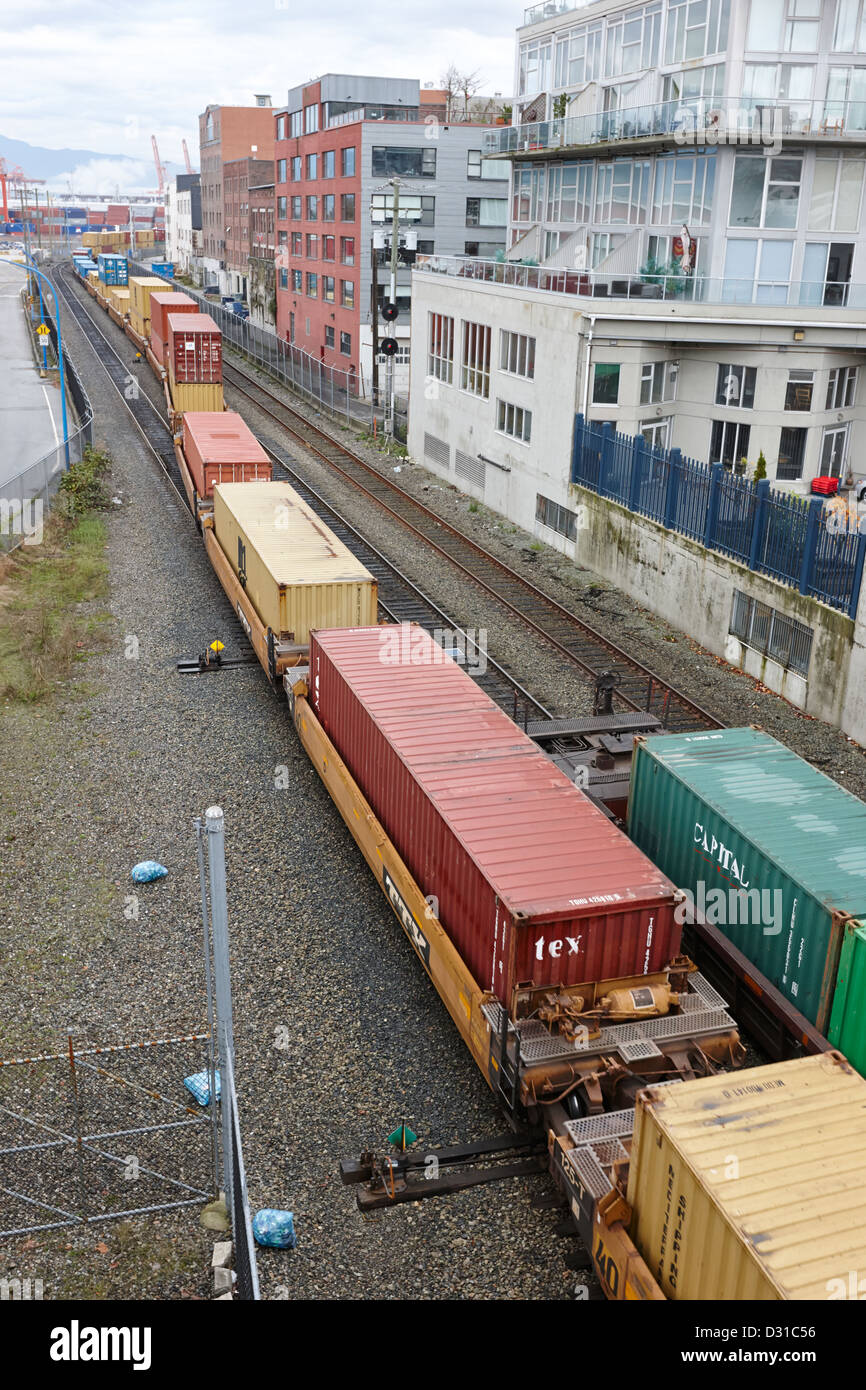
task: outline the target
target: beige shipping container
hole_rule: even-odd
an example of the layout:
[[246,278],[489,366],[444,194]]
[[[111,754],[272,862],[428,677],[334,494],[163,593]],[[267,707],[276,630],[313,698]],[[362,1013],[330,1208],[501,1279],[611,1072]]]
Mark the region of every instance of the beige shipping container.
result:
[[109,301],[118,313],[122,315],[129,313],[130,303],[130,295],[129,291],[126,287],[116,286],[107,286],[106,289]]
[[224,411],[223,387],[221,383],[177,383],[169,376],[169,386],[173,407],[179,413]]
[[644,1091],[638,1098],[629,1170],[628,1200],[633,1210],[632,1239],[667,1297],[678,1300],[824,1300],[857,1297],[857,1283],[866,1271],[866,1185],[863,1178],[863,1157],[866,1152],[866,1082],[837,1051]]
[[155,277],[129,277],[130,301],[130,320],[135,331],[141,336],[150,336],[150,295],[155,292],[165,292],[166,280]]
[[282,482],[253,482],[217,484],[214,489],[214,532],[221,548],[236,575],[243,569],[245,590],[262,623],[283,641],[306,645],[312,628],[367,627],[377,623],[377,585],[372,575],[292,488]]

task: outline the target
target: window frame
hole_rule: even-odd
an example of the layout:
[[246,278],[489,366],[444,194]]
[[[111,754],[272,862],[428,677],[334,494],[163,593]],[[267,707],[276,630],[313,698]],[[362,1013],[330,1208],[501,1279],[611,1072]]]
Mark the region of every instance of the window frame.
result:
[[[733,363],[719,363],[717,369],[716,387],[714,403],[717,407],[742,410],[753,410],[756,390],[757,367]],[[726,398],[724,391],[724,383],[730,376],[735,376],[739,383],[739,395],[736,401]],[[744,405],[744,399],[750,396],[750,400]]]
[[[605,406],[618,405],[621,380],[622,363],[614,363],[594,362],[591,404]],[[605,380],[615,381],[615,392],[613,398],[599,392],[600,385]]]
[[455,316],[440,313],[430,310],[428,314],[427,357],[427,375],[445,385],[453,385],[454,374]]
[[491,357],[492,353],[492,329],[490,325],[480,323],[474,320],[461,319],[461,339],[460,390],[484,400],[490,398]]
[[[534,380],[537,342],[535,336],[502,328],[499,334],[499,365],[498,369],[501,373],[525,380]],[[510,365],[513,359],[515,365]]]
[[656,405],[675,401],[679,371],[679,359],[659,359],[641,364],[641,371],[639,401],[639,405]]
[[532,420],[532,410],[497,397],[495,402],[496,416],[495,431],[510,439],[527,445],[531,443]]

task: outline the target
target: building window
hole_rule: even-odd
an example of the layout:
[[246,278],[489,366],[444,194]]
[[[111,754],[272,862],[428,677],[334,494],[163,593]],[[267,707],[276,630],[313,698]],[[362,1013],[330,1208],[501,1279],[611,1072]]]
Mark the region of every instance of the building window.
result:
[[328,302],[335,302],[335,278],[325,274],[322,278],[322,300]]
[[665,42],[665,64],[679,63],[726,51],[728,38],[729,5],[718,0],[669,0]]
[[291,199],[291,220],[301,220],[302,216],[302,196],[293,196]]
[[744,409],[751,409],[754,405],[756,378],[756,368],[720,363],[718,367],[715,404]]
[[500,333],[500,370],[529,379],[534,379],[536,339],[532,337],[502,329]]
[[515,165],[512,186],[512,220],[516,223],[538,222],[542,215],[544,188],[544,170],[535,165]]
[[316,133],[319,128],[319,108],[317,103],[304,108],[304,130],[306,134]]
[[323,236],[322,241],[322,260],[332,262],[336,260],[336,240],[334,236]]
[[302,288],[302,272],[299,270],[292,270],[292,289],[296,292],[301,292]]
[[489,397],[490,356],[491,330],[489,326],[463,320],[463,344],[461,378],[461,386],[463,390],[484,398]]
[[303,132],[303,112],[299,111],[290,114],[290,131],[290,138],[299,138]]
[[343,177],[352,177],[355,173],[356,154],[355,147],[350,147],[341,149],[341,171]]
[[343,222],[349,222],[353,223],[355,220],[355,194],[341,194],[341,207],[340,220]]
[[291,176],[291,181],[300,181],[302,177],[302,161],[301,156],[294,156],[291,160],[290,172]]
[[281,115],[277,117],[276,124],[276,140],[284,140],[286,137],[286,115]]
[[322,211],[323,221],[332,223],[335,219],[335,195],[331,194],[323,195],[322,202]]
[[286,197],[278,197],[277,202],[277,218],[285,221],[287,213],[287,201]]
[[508,175],[503,169],[499,161],[495,159],[483,159],[481,150],[469,150],[467,156],[467,179],[496,179],[501,180]]
[[722,463],[728,470],[739,464],[748,454],[750,435],[750,425],[731,421],[712,421],[710,451],[710,463]]
[[322,179],[332,179],[335,175],[335,150],[323,151],[322,158]]
[[471,226],[505,227],[507,223],[507,199],[491,198],[466,198],[466,225]]
[[372,147],[372,177],[405,177],[436,178],[436,150],[432,142],[424,146],[414,147]]
[[340,353],[347,356],[351,356],[351,334],[347,332],[341,331],[340,336]]
[[820,474],[826,476],[841,477],[846,458],[849,427],[847,422],[841,425],[825,427],[822,436],[820,468]]
[[306,220],[312,221],[317,220],[318,212],[318,200],[316,195],[307,195],[306,200]]
[[[678,154],[661,156],[656,160],[652,204],[652,223],[665,225],[681,223],[706,225],[710,222],[715,178],[715,153],[703,154]],[[617,220],[636,220],[621,218]]]
[[531,438],[531,431],[532,415],[531,411],[501,400],[497,400],[497,430],[521,442],[529,443]]
[[533,39],[520,46],[519,59],[518,96],[533,96],[547,89],[551,73],[552,45],[550,34],[538,39]]
[[593,392],[592,400],[593,404],[617,404],[618,400],[620,373],[620,364],[596,363],[594,369]]
[[288,272],[285,268],[281,268],[279,272],[279,281],[280,289],[284,290],[288,289]]
[[641,405],[657,404],[675,399],[678,373],[678,362],[660,361],[643,364],[641,375],[640,400]]
[[817,52],[822,5],[819,0],[752,0],[746,46],[749,51],[766,52],[780,51],[789,52]]
[[852,406],[855,398],[858,367],[835,368],[830,371],[826,403],[826,410],[838,410]]
[[758,653],[769,656],[783,666],[804,676],[808,674],[814,630],[794,619],[789,617],[741,591],[735,590],[729,632]]
[[601,22],[581,25],[558,35],[556,40],[555,85],[557,89],[581,86],[601,76],[602,30]]
[[316,273],[308,272],[306,278],[306,293],[308,297],[315,298],[318,296],[318,277]]
[[317,176],[317,153],[311,153],[306,155],[306,176],[307,180],[316,180]]
[[838,0],[833,43],[833,49],[837,51],[851,52],[853,51],[866,52],[866,17],[863,0]]
[[605,76],[615,76],[657,67],[662,18],[662,4],[657,0],[642,9],[631,9],[624,13],[610,16],[607,23],[605,58]]
[[326,325],[324,334],[325,338],[325,344],[326,348],[333,349],[335,346],[335,329],[333,325]]
[[354,237],[340,237],[341,258],[341,263],[347,265],[354,265],[355,260],[354,251]]
[[565,507],[537,493],[536,514],[536,521],[572,541],[576,540],[576,514]]
[[551,165],[548,171],[547,198],[547,220],[552,223],[580,224],[589,221],[592,215],[594,165],[589,162]]
[[291,237],[291,254],[298,257],[303,255],[303,234],[300,232],[292,232]]
[[672,422],[672,416],[660,419],[642,422],[639,427],[641,435],[649,446],[656,449],[665,449],[669,447]]
[[802,159],[786,157],[764,158],[743,155],[735,158],[729,225],[736,227],[742,226],[791,229],[797,227],[802,166]]
[[802,475],[807,429],[787,427],[781,430],[776,476],[780,480],[791,481],[799,479]]
[[429,338],[428,363],[428,375],[446,384],[453,384],[454,318],[429,311],[428,316]]
[[284,230],[280,230],[277,234],[277,238],[278,246],[282,249],[287,248],[288,244],[288,233]]
[[784,407],[785,411],[810,411],[812,406],[814,375],[813,371],[791,370],[788,375]]
[[[502,250],[501,242],[473,241],[466,241],[464,245],[464,254],[469,257],[492,260],[496,258],[496,253]],[[432,243],[425,243],[431,245],[431,251],[422,251],[422,243],[418,242],[417,253],[433,255]]]
[[284,184],[287,180],[287,162],[285,158],[277,160],[277,182],[280,184]]
[[839,155],[817,151],[808,213],[808,231],[826,231],[831,230],[856,231],[859,225],[865,162],[861,151],[846,151]]
[[599,163],[597,169],[594,220],[600,223],[645,223],[646,211],[649,190],[650,168],[649,161],[618,160],[610,163]]
[[316,235],[306,234],[306,257],[309,259],[317,259],[318,255],[318,239]]
[[342,279],[341,282],[341,302],[342,306],[348,309],[353,309],[355,304],[354,291],[354,281]]

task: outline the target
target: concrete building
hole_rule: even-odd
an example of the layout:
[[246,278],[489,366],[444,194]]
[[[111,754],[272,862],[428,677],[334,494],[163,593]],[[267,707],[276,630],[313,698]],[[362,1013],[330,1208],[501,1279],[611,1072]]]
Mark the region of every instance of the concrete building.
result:
[[[446,121],[445,93],[424,89],[413,80],[329,74],[290,91],[286,106],[275,113],[277,277],[277,323],[279,335],[328,364],[350,372],[366,395],[373,377],[373,231],[390,219],[393,194],[390,179],[400,178],[401,224],[415,232],[417,253],[495,255],[504,248],[507,216],[507,167],[482,159],[482,141],[489,127]],[[397,294],[399,316],[388,332],[404,344],[397,358],[396,389],[405,391],[408,381],[410,269],[401,264]],[[376,251],[377,309],[387,303],[389,272],[384,250]],[[386,335],[380,322],[378,340]]]
[[253,107],[236,107],[209,105],[199,117],[202,225],[202,267],[209,283],[218,283],[224,293],[235,292],[236,286],[226,260],[226,226],[227,218],[223,170],[224,164],[237,160],[249,159],[273,161],[274,130],[270,96],[256,96]]
[[165,196],[166,240],[165,258],[173,263],[185,274],[190,274],[193,269],[193,261],[201,252],[201,191],[199,174],[186,174],[177,176],[167,184]]
[[269,181],[249,187],[249,217],[250,231],[248,300],[251,321],[270,328],[276,328],[276,285],[275,266],[276,244],[275,219],[275,187],[272,169]]

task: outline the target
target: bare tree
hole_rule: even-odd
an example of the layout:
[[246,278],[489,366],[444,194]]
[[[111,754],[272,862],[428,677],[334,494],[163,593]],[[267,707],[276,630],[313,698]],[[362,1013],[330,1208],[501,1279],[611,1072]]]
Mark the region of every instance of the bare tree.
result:
[[453,107],[456,97],[461,93],[462,76],[455,64],[451,63],[444,74],[440,78],[440,87],[446,94],[446,119],[450,121],[452,115]]
[[460,75],[459,89],[464,99],[464,120],[469,118],[472,100],[479,91],[483,84],[483,80],[480,76],[478,69]]
[[[461,119],[469,119],[472,107],[473,99],[483,84],[478,70],[470,72],[461,72],[455,64],[451,63],[445,73],[440,79],[440,85],[446,94],[446,113],[448,121],[455,118],[459,112]],[[462,111],[460,111],[461,103],[457,100],[462,98]]]

